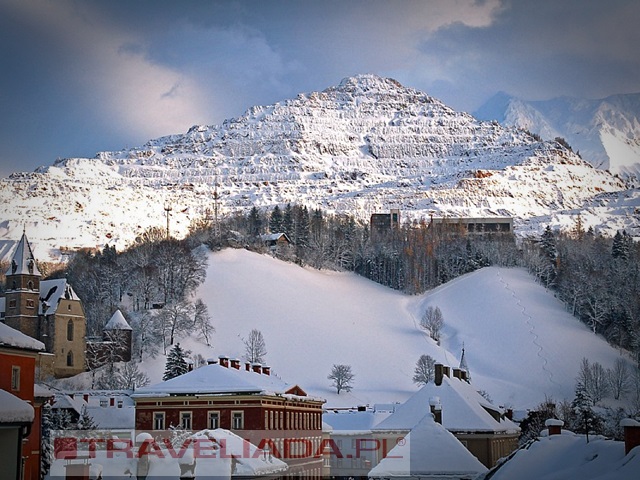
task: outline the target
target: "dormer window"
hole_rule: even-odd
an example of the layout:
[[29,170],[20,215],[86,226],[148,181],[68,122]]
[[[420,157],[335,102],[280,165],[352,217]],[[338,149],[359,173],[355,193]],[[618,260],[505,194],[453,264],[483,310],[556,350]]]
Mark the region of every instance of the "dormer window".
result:
[[13,261],[12,259],[11,266],[12,274],[15,274],[17,270],[17,264],[14,259]]
[[30,274],[33,274],[34,266],[34,261],[33,259],[29,259],[28,264],[27,262],[27,267]]

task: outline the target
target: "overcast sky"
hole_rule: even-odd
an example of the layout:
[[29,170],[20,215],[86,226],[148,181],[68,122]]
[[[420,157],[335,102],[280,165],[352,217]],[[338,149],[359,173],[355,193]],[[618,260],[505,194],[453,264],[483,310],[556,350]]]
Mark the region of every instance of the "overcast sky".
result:
[[51,164],[58,158],[77,156],[93,157],[99,151],[142,145],[149,139],[185,131],[194,124],[215,124],[240,115],[252,105],[265,105],[337,84],[342,78],[363,72],[392,77],[407,86],[423,90],[456,109],[471,112],[500,90],[532,101],[564,95],[599,99],[614,93],[640,93],[640,3],[636,0],[408,0],[368,1],[362,0],[148,1],[0,0],[0,176]]

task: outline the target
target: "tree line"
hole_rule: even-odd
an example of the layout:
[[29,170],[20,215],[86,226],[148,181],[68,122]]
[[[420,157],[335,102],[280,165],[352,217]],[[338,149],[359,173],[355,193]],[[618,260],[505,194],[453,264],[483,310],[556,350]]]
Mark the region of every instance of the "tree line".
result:
[[89,335],[98,335],[113,311],[126,299],[130,309],[124,316],[133,317],[134,339],[139,356],[145,351],[167,350],[186,331],[196,331],[209,344],[212,340],[213,331],[206,305],[193,299],[192,294],[205,277],[206,253],[203,244],[213,251],[228,247],[245,248],[260,252],[271,251],[263,236],[270,233],[285,233],[291,242],[289,246],[276,246],[272,253],[282,259],[311,267],[351,271],[383,285],[411,294],[419,294],[464,274],[488,265],[525,267],[565,303],[569,311],[612,344],[633,352],[640,361],[640,244],[621,231],[612,239],[584,229],[579,216],[572,231],[560,232],[547,228],[540,237],[517,242],[514,235],[502,233],[468,234],[465,227],[454,219],[434,227],[428,219],[414,220],[380,232],[372,232],[370,224],[350,215],[329,213],[293,203],[268,209],[252,208],[247,212],[237,211],[224,215],[216,222],[211,218],[203,218],[192,223],[190,234],[183,240],[168,238],[164,229],[149,229],[122,253],[107,245],[101,252],[77,252],[63,270],[54,271],[53,276],[66,275],[85,305]]

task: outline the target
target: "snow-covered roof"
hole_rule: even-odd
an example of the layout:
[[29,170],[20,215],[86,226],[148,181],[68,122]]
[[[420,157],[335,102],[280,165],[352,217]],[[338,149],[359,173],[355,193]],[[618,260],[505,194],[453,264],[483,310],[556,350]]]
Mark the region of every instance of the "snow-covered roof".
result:
[[[63,298],[70,300],[80,300],[70,284],[68,284],[66,279],[62,278],[63,279],[57,279],[42,281],[40,283],[40,291],[41,303],[39,307],[39,314],[52,315],[56,313],[59,302]],[[46,311],[43,312],[43,301],[46,306]]]
[[34,383],[34,397],[39,398],[47,398],[52,397],[57,393],[44,385],[36,383],[35,385]]
[[34,409],[29,403],[4,390],[0,389],[0,405],[3,405],[0,409],[0,424],[23,423],[28,423],[33,421],[34,417]]
[[[373,430],[407,431],[415,426],[429,410],[429,398],[434,397],[439,397],[442,405],[442,425],[451,432],[492,432],[497,433],[518,432],[519,428],[516,424],[501,415],[501,411],[486,400],[466,381],[444,375],[441,386],[430,382],[423,387],[403,404],[397,407],[396,411],[385,420],[379,423]],[[493,411],[495,415],[501,419],[497,421],[489,411]]]
[[284,233],[272,233],[270,234],[264,234],[260,236],[261,240],[266,241],[276,241],[283,237],[288,241],[290,241],[289,237]]
[[128,323],[119,309],[114,312],[112,316],[105,326],[103,330],[132,330],[131,326]]
[[0,346],[6,346],[38,351],[44,351],[45,347],[43,343],[1,322],[0,323]]
[[521,480],[548,480],[566,478],[578,478],[582,480],[636,480],[640,471],[640,449],[634,448],[626,456],[624,442],[609,440],[601,436],[590,435],[588,444],[584,435],[579,435],[564,430],[560,435],[541,437],[515,452],[507,460],[496,465],[486,476],[494,480],[516,479]]
[[86,410],[87,414],[92,418],[98,428],[103,429],[128,429],[133,430],[135,427],[135,407],[130,405],[120,407],[112,406],[104,407],[92,405],[87,405]]
[[232,432],[224,429],[217,429],[213,430],[204,430],[196,433],[190,438],[202,439],[207,438],[219,445],[225,444],[226,456],[236,458],[235,471],[232,472],[233,476],[252,477],[271,475],[282,473],[288,471],[288,465],[281,460],[272,456],[264,454],[258,447]]
[[348,411],[330,411],[323,413],[323,421],[332,427],[333,434],[338,435],[354,435],[370,433],[372,428],[385,419],[391,414],[390,412],[380,413],[369,411],[357,411],[352,410]]
[[[256,393],[285,395],[297,386],[285,382],[278,377],[231,367],[225,367],[218,364],[211,364],[199,368],[174,378],[149,386],[138,388],[132,397],[139,397],[157,395],[200,394]],[[305,397],[310,400],[322,400],[309,397]]]
[[40,276],[41,274],[38,270],[32,250],[24,232],[14,252],[10,266],[5,275],[33,275]]
[[82,408],[87,404],[81,399],[77,399],[72,396],[65,394],[57,393],[54,398],[52,406],[53,409],[61,409],[74,410],[79,416],[82,412]]
[[475,457],[448,431],[441,425],[435,422],[430,413],[425,415],[413,429],[405,437],[403,442],[399,442],[380,463],[369,472],[369,478],[384,478],[397,477],[471,479],[487,470],[485,466]]

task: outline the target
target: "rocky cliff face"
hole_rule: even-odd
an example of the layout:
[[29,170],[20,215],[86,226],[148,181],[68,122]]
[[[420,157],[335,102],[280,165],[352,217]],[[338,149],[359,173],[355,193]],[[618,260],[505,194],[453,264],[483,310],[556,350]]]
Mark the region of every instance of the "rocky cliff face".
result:
[[431,214],[453,216],[514,216],[519,233],[534,233],[547,224],[567,223],[581,211],[585,223],[610,232],[622,227],[633,233],[639,222],[633,211],[639,199],[636,191],[627,191],[624,182],[605,171],[599,170],[555,142],[540,142],[520,129],[501,126],[497,121],[482,122],[467,114],[457,112],[424,93],[404,86],[393,80],[367,74],[345,79],[337,86],[271,105],[252,107],[245,115],[214,126],[194,126],[187,133],[155,139],[143,146],[115,152],[101,152],[93,159],[66,159],[32,173],[18,173],[0,182],[0,198],[7,209],[0,216],[0,239],[17,239],[24,225],[37,249],[113,244],[122,248],[149,226],[165,226],[165,204],[172,206],[170,223],[174,234],[185,234],[191,221],[212,209],[214,184],[220,194],[222,212],[255,206],[266,208],[289,202],[340,212],[349,212],[367,220],[370,214],[393,207],[402,209],[404,218],[426,217]]

